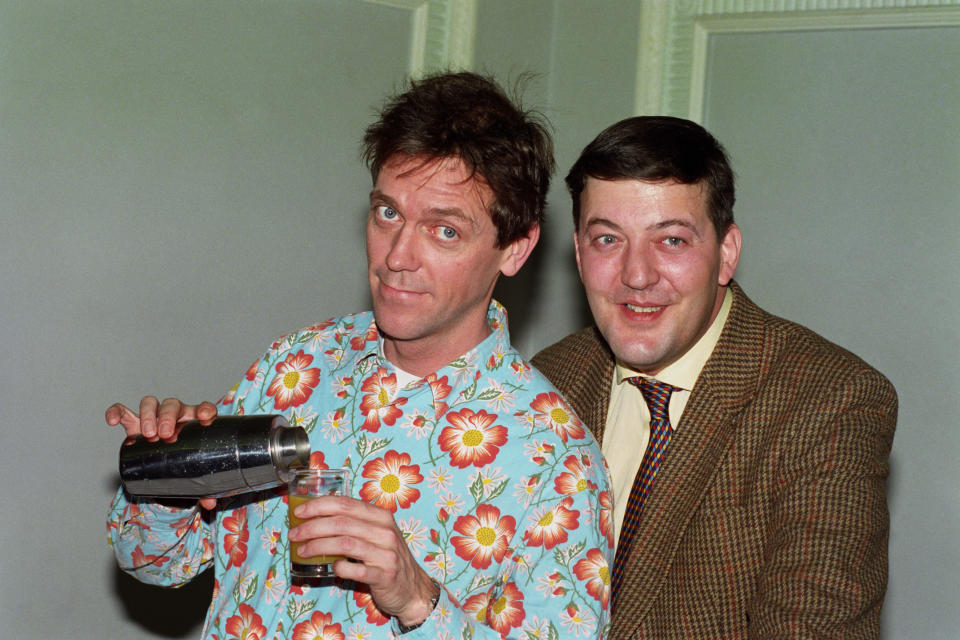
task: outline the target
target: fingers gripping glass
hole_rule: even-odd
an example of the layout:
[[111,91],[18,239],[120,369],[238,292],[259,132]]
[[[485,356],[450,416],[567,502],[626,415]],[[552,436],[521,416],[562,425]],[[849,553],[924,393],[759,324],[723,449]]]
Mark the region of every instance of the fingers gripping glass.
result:
[[[349,471],[345,469],[298,469],[288,484],[288,503],[289,525],[291,529],[304,521],[294,515],[295,508],[315,497],[329,495],[349,495]],[[344,557],[324,555],[304,557],[300,555],[299,548],[302,543],[290,543],[291,577],[314,578],[333,576],[333,562]]]

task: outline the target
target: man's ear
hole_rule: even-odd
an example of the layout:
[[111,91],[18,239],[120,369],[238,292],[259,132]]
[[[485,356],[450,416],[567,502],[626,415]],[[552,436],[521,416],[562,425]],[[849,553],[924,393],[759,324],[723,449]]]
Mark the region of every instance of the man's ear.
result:
[[578,230],[574,230],[573,235],[576,263],[578,271],[581,281],[583,280],[580,253],[579,238],[577,231]]
[[721,262],[718,279],[719,286],[726,286],[733,277],[735,271],[739,260],[742,239],[739,227],[735,224],[731,224],[724,236],[720,245],[720,258]]
[[503,258],[501,263],[500,270],[502,274],[509,277],[515,275],[520,269],[530,256],[540,237],[540,228],[539,224],[533,224],[528,230],[525,236],[515,239],[504,251]]

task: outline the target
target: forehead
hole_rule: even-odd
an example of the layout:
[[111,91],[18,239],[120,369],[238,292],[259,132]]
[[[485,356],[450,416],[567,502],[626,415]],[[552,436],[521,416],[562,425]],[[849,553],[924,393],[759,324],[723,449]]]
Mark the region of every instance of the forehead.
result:
[[489,206],[493,199],[492,190],[479,174],[472,172],[459,157],[428,158],[397,155],[390,158],[381,168],[374,186],[374,193],[393,199],[399,206],[447,209],[460,209],[463,213],[482,214],[489,219]]
[[634,179],[606,179],[587,178],[581,197],[581,226],[597,220],[610,220],[620,224],[635,222],[642,224],[674,219],[697,225],[709,223],[707,189],[703,183],[685,184],[672,179],[651,181]]

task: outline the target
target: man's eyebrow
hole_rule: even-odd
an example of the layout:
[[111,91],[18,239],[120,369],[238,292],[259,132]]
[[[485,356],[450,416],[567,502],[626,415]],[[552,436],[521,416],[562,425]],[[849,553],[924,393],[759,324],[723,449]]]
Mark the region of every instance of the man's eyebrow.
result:
[[[688,229],[700,238],[700,232],[690,221],[678,218],[669,218],[671,219],[661,220],[649,225],[644,229],[647,231],[655,231],[665,229],[676,226],[678,226]],[[607,227],[615,231],[622,231],[622,227],[618,224],[606,218],[598,218],[589,219],[585,224],[583,228],[588,228],[596,226]]]
[[678,226],[688,229],[698,238],[700,237],[700,231],[696,226],[686,219],[673,218],[665,220],[659,221],[649,226],[647,229],[652,231],[664,229],[671,227]]
[[620,230],[620,226],[607,218],[591,218],[584,224],[584,228],[587,228],[595,226],[601,226],[608,227],[614,230]]
[[[428,210],[428,214],[432,217],[454,219],[461,221],[464,225],[468,225],[476,229],[479,222],[459,207],[433,207]],[[400,207],[395,200],[380,190],[375,189],[370,192],[370,200],[371,204],[378,201],[382,202],[391,207],[400,211]]]
[[473,218],[466,214],[462,209],[455,207],[435,207],[428,210],[431,215],[439,217],[456,218],[468,223],[473,224],[474,222]]
[[396,202],[391,198],[387,195],[378,189],[373,189],[370,193],[369,197],[371,204],[376,201],[382,201],[384,202],[393,208],[396,208]]

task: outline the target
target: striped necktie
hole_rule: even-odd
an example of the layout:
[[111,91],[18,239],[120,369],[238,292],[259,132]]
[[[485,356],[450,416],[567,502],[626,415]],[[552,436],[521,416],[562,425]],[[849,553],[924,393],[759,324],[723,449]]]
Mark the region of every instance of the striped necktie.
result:
[[668,413],[669,396],[678,388],[658,381],[639,376],[626,380],[639,388],[650,410],[650,435],[647,447],[634,481],[628,500],[617,546],[613,572],[612,589],[615,604],[625,568],[632,544],[632,540],[641,516],[645,500],[650,491],[664,452],[669,442],[672,430]]

